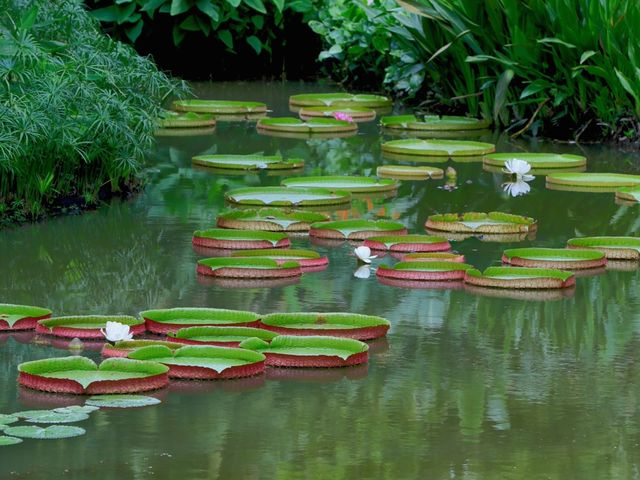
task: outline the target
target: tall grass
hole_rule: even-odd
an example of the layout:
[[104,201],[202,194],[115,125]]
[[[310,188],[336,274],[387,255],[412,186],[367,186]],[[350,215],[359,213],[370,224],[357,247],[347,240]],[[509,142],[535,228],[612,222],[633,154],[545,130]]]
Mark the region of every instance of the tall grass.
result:
[[10,212],[38,216],[54,204],[57,199],[69,197],[87,204],[95,204],[101,192],[115,192],[130,185],[141,167],[145,152],[152,145],[156,119],[160,111],[161,103],[167,96],[184,91],[183,85],[174,83],[158,70],[150,60],[139,56],[129,47],[108,38],[100,32],[96,22],[73,0],[0,0],[0,100],[0,215]]

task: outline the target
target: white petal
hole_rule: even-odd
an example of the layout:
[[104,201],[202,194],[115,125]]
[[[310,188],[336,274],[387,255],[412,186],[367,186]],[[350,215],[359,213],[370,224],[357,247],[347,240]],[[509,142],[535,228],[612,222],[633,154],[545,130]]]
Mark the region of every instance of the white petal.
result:
[[371,258],[375,258],[376,257],[371,257],[371,250],[369,247],[365,246],[359,246],[354,249],[354,253],[358,259],[366,263],[370,263],[371,262]]

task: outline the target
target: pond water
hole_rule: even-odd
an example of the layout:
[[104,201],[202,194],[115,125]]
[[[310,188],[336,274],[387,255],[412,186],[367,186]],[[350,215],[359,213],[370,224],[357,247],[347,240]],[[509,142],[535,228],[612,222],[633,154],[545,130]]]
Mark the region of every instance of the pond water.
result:
[[[347,311],[383,315],[393,323],[386,340],[372,343],[369,366],[325,371],[270,370],[265,377],[220,382],[175,382],[155,395],[164,403],[140,409],[98,411],[80,425],[87,429],[86,436],[65,440],[35,441],[0,449],[0,478],[48,479],[195,478],[360,478],[500,479],[640,478],[640,277],[637,268],[610,270],[579,278],[576,289],[556,298],[498,298],[460,289],[407,289],[381,285],[375,278],[355,279],[351,244],[313,246],[331,259],[328,270],[304,275],[297,283],[269,288],[226,288],[195,277],[195,262],[201,257],[191,248],[192,231],[214,225],[217,214],[226,210],[222,193],[238,186],[277,185],[283,177],[269,174],[229,176],[191,167],[191,156],[209,153],[263,153],[305,158],[305,175],[374,174],[376,166],[384,164],[380,154],[381,135],[375,123],[360,124],[360,133],[352,138],[326,139],[281,138],[256,134],[254,123],[219,123],[215,133],[189,137],[161,137],[149,161],[151,182],[145,192],[129,202],[117,202],[93,212],[0,232],[0,301],[46,306],[58,314],[135,314],[144,309],[180,306],[204,306],[270,312],[285,311]],[[398,219],[413,233],[424,233],[425,218],[433,213],[497,210],[536,217],[540,224],[535,240],[497,244],[473,238],[453,243],[478,268],[499,264],[502,249],[524,246],[563,247],[567,239],[579,235],[632,235],[640,228],[640,207],[615,204],[613,193],[581,193],[546,190],[543,175],[533,180],[531,194],[513,199],[501,190],[502,174],[483,172],[481,163],[449,163],[458,171],[456,190],[441,189],[445,180],[403,181],[396,198],[358,198],[350,209],[332,212],[334,219],[350,217]],[[0,335],[0,413],[78,403],[78,399],[41,394],[16,386],[16,366],[26,360],[69,355],[64,345],[28,334]],[[491,134],[478,139],[497,142],[499,151],[553,151],[588,155],[590,171],[640,172],[640,156],[608,147],[516,142]],[[236,83],[196,85],[199,96],[265,100],[277,115],[287,115],[289,94],[333,89],[328,85]],[[293,247],[309,247],[308,239],[295,238]],[[97,359],[98,352],[87,348],[84,353]]]

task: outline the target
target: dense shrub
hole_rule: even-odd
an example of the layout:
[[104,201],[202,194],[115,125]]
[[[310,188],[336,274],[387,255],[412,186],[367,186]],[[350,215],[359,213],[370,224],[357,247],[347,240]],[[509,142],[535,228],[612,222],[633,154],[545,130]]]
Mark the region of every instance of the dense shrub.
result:
[[0,214],[28,215],[37,216],[60,198],[71,198],[87,204],[95,203],[100,193],[116,191],[131,184],[140,168],[146,150],[152,145],[156,119],[164,99],[173,93],[181,93],[185,87],[173,83],[148,59],[140,57],[129,47],[110,39],[101,33],[96,23],[74,0],[0,0],[0,100]]

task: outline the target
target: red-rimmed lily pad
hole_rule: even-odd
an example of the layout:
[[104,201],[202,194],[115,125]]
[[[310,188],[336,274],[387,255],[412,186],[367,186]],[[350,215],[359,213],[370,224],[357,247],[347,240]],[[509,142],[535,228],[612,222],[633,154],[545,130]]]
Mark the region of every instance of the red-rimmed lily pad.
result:
[[206,326],[204,327],[193,327],[183,328],[177,331],[168,334],[168,340],[178,346],[182,344],[191,345],[206,345],[236,347],[243,341],[249,338],[256,337],[269,342],[278,334],[261,328],[243,327],[216,327]]
[[496,234],[527,233],[537,230],[537,223],[533,218],[499,212],[491,212],[487,213],[477,212],[469,212],[460,214],[455,213],[445,214],[438,214],[429,216],[425,224],[426,229],[441,231],[462,233],[483,234]]
[[616,199],[620,201],[636,203],[640,202],[640,187],[627,187],[616,190]]
[[314,188],[301,189],[282,187],[255,187],[253,188],[241,188],[232,190],[225,193],[225,198],[228,202],[243,205],[268,206],[293,207],[326,206],[349,204],[351,201],[351,193],[344,191],[333,191],[328,189]]
[[370,237],[365,240],[363,245],[375,250],[379,250],[395,252],[426,252],[447,251],[451,249],[451,245],[445,238],[436,236],[412,234],[410,235],[404,235],[396,236],[390,235]]
[[476,269],[467,270],[465,278],[465,283],[482,287],[513,289],[558,289],[571,287],[575,285],[575,275],[572,273],[556,269],[533,268],[521,267],[489,267],[483,273]]
[[270,248],[285,248],[290,246],[290,241],[286,234],[277,232],[241,230],[235,230],[219,228],[215,229],[199,230],[194,232],[192,240],[193,245],[210,248],[231,249],[247,249]]
[[167,367],[156,363],[131,360],[119,358],[112,358],[104,360],[99,366],[92,360],[86,357],[72,356],[73,357],[52,358],[21,363],[18,367],[19,375],[18,380],[21,385],[36,390],[60,393],[85,394],[131,393],[162,388],[168,384]]
[[382,153],[388,153],[415,156],[442,157],[475,156],[484,155],[495,151],[495,145],[483,142],[466,141],[462,140],[422,139],[403,139],[386,142],[381,145]]
[[412,115],[401,115],[397,116],[387,116],[381,118],[381,126],[385,128],[403,130],[442,131],[479,130],[487,129],[491,124],[491,120],[460,116],[449,116],[427,115],[420,116]]
[[125,357],[130,353],[135,350],[142,347],[159,345],[166,346],[170,348],[177,348],[174,343],[166,341],[147,339],[143,339],[139,340],[117,341],[115,344],[105,343],[101,351],[101,355],[105,357]]
[[338,239],[363,240],[372,236],[389,235],[407,235],[407,228],[400,222],[381,220],[366,220],[357,219],[353,220],[342,220],[327,222],[312,223],[309,235],[313,237],[328,239]]
[[327,118],[318,118],[306,121],[292,117],[279,117],[277,118],[264,118],[259,120],[257,124],[258,131],[299,133],[306,134],[339,133],[346,133],[357,132],[357,127],[355,123],[339,120]]
[[182,113],[184,112],[165,111],[157,122],[161,128],[191,128],[212,127],[216,125],[216,120],[213,114],[190,112]]
[[615,173],[602,173],[585,172],[581,173],[564,173],[550,174],[546,176],[546,188],[553,189],[575,191],[612,192],[617,190],[621,187],[629,187],[640,186],[640,175],[636,175]]
[[242,250],[233,252],[231,256],[240,258],[245,257],[253,257],[268,258],[272,259],[281,264],[286,262],[293,261],[297,262],[304,269],[311,267],[313,268],[326,266],[329,262],[328,258],[313,250],[301,249],[257,249],[255,250]]
[[296,232],[308,232],[311,224],[317,222],[328,221],[330,216],[321,213],[269,208],[262,209],[256,209],[232,211],[220,215],[217,219],[217,225],[222,228],[249,230]]
[[281,182],[283,186],[295,188],[326,188],[332,190],[341,190],[348,191],[352,193],[367,193],[396,191],[399,187],[399,183],[393,180],[387,179],[377,179],[372,177],[354,176],[316,176],[312,177],[294,177],[286,179]]
[[304,160],[300,159],[285,159],[281,156],[247,155],[239,155],[222,154],[218,155],[201,155],[192,157],[192,163],[195,165],[219,169],[240,170],[292,170],[304,168]]
[[22,305],[8,304],[0,304],[0,332],[5,331],[30,330],[35,328],[39,320],[43,320],[51,317],[52,311],[45,308]]
[[157,309],[140,312],[140,317],[144,319],[147,329],[151,332],[158,334],[166,334],[170,332],[174,332],[182,328],[201,326],[256,326],[258,323],[259,315],[253,312],[246,311],[210,308],[172,308],[170,309]]
[[382,264],[377,270],[376,275],[380,278],[385,278],[403,280],[426,281],[454,281],[464,279],[465,272],[474,267],[464,263],[436,261],[413,262],[403,262],[397,263],[391,267]]
[[483,160],[484,165],[504,168],[507,162],[514,160],[523,160],[530,164],[533,174],[538,170],[565,169],[572,169],[585,167],[587,163],[586,157],[580,155],[549,153],[523,153],[514,152],[510,153],[494,153],[486,155]]
[[389,165],[388,165],[387,165],[377,167],[376,173],[377,177],[396,179],[420,180],[435,179],[440,179],[444,177],[444,170],[436,167],[422,166]]
[[349,116],[355,122],[373,121],[376,117],[376,112],[374,109],[363,107],[341,107],[319,106],[312,106],[310,107],[301,107],[298,113],[301,119],[308,120],[321,117],[324,118],[333,118],[337,114],[343,114]]
[[465,256],[461,254],[448,252],[418,252],[416,253],[410,253],[403,256],[402,259],[405,262],[409,262],[414,261],[418,262],[431,261],[447,261],[461,263],[465,263]]
[[80,427],[65,425],[54,425],[44,428],[36,426],[21,426],[9,428],[3,432],[14,437],[33,439],[59,439],[77,437],[85,434],[86,430]]
[[227,379],[253,376],[263,373],[265,368],[265,355],[245,349],[199,345],[188,345],[174,350],[161,346],[154,346],[144,347],[129,354],[128,358],[161,363],[169,368],[169,377],[174,378],[208,380],[219,379]]
[[640,259],[640,237],[620,236],[598,236],[594,237],[582,237],[569,239],[567,242],[567,248],[589,249],[593,249],[604,253],[607,259],[630,260],[636,260]]
[[325,336],[293,336],[281,335],[276,337],[269,343],[257,338],[252,338],[242,342],[240,347],[262,353],[266,356],[266,365],[278,367],[314,367],[321,368],[350,366],[368,362],[368,344],[354,339]]
[[311,94],[298,94],[290,96],[289,101],[290,107],[311,107],[315,106],[328,107],[361,107],[378,109],[391,107],[392,103],[391,99],[385,96],[373,94],[328,93],[315,93]]
[[284,335],[300,335],[304,336],[315,335],[323,335],[348,338],[359,340],[369,340],[385,336],[390,326],[390,322],[383,317],[340,312],[298,312],[294,313],[276,313],[263,316],[260,320],[260,327]]
[[244,258],[232,257],[218,257],[199,260],[197,266],[197,273],[203,275],[215,277],[241,278],[248,279],[270,279],[288,277],[296,277],[301,275],[302,271],[299,263],[294,261],[279,262],[273,259],[248,257]]
[[524,267],[577,270],[580,269],[588,269],[602,267],[606,265],[606,258],[605,254],[597,250],[575,249],[547,248],[519,248],[504,250],[502,258],[502,262],[513,266]]
[[104,336],[101,330],[105,330],[107,322],[117,322],[129,326],[130,332],[134,335],[138,335],[145,332],[144,322],[132,316],[120,315],[81,315],[77,316],[64,316],[41,320],[37,323],[36,330],[37,333],[51,335],[60,337],[85,339],[98,338],[102,339]]
[[187,100],[177,100],[173,102],[173,106],[174,110],[201,113],[213,113],[221,115],[250,114],[265,113],[267,109],[267,105],[261,102],[241,101],[215,100],[197,99],[191,99]]

